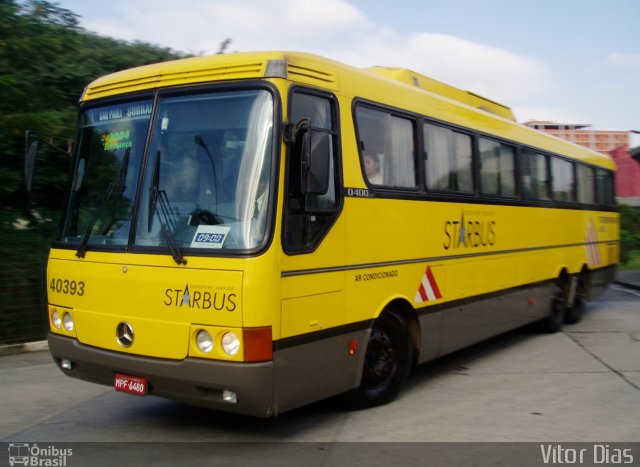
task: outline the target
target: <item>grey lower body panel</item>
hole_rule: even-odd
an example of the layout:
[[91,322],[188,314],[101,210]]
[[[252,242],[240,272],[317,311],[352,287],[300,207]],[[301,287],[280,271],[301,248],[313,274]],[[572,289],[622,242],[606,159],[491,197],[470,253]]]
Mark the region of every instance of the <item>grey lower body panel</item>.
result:
[[[113,387],[115,372],[148,378],[149,394],[168,398],[189,404],[231,412],[263,417],[274,416],[273,391],[273,382],[274,374],[272,362],[256,363],[233,363],[191,358],[178,361],[144,357],[109,351],[85,345],[72,338],[49,334],[49,349],[59,368],[63,358],[72,362],[72,369],[60,369],[69,376]],[[237,404],[225,402],[222,397],[223,390],[235,391],[237,395]]]
[[586,285],[587,298],[592,299],[597,297],[606,290],[607,286],[615,279],[616,265],[593,270],[589,274],[589,281]]
[[[276,385],[275,390],[278,412],[284,412],[326,398],[336,395],[357,387],[360,383],[367,342],[370,334],[369,323],[360,323],[361,329],[343,329],[335,333],[329,332],[318,332],[296,337],[284,345],[280,344],[276,354]],[[353,352],[349,353],[350,343],[357,343]]]
[[553,295],[553,281],[530,285],[480,297],[472,297],[423,310],[419,317],[422,333],[422,337],[418,362],[422,363],[433,359],[544,318],[550,314]]

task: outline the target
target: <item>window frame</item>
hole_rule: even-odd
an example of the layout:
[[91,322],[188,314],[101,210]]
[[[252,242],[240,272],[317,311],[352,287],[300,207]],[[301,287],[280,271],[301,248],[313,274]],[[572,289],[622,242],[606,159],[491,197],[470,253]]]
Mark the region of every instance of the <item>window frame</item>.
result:
[[[553,201],[557,203],[566,204],[577,204],[577,194],[576,190],[577,186],[576,167],[576,161],[564,158],[557,155],[553,155],[550,160],[551,178],[551,192]],[[556,189],[560,174],[558,172],[557,168],[562,166],[569,167],[570,181],[569,200],[563,199],[556,194],[562,192],[556,190]],[[564,172],[562,176],[566,175]]]
[[[478,183],[480,196],[487,198],[497,198],[515,200],[520,198],[519,183],[519,169],[518,146],[483,134],[479,134],[476,139],[478,148],[477,151]],[[494,143],[499,145],[500,150],[499,159],[503,157],[503,153],[502,148],[505,147],[511,149],[512,170],[511,175],[513,190],[513,194],[493,193],[484,192],[483,173],[483,168],[484,162],[482,159],[483,152],[481,146],[483,140]],[[498,191],[502,191],[503,184],[498,180]],[[500,170],[496,172],[500,178],[504,172]]]
[[[527,146],[521,146],[519,153],[519,162],[518,179],[520,186],[521,200],[528,202],[532,202],[548,204],[553,202],[551,186],[551,170],[550,155],[538,149]],[[544,169],[545,176],[544,185],[546,197],[538,197],[538,189],[532,190],[535,192],[528,196],[525,191],[524,177],[525,157],[535,156],[536,159],[544,160]]]
[[[482,204],[525,206],[564,209],[583,209],[607,211],[615,210],[615,204],[608,200],[599,199],[606,195],[599,195],[593,203],[583,203],[578,200],[577,172],[579,166],[588,167],[615,180],[615,171],[586,161],[550,151],[534,145],[514,140],[480,130],[463,126],[409,110],[401,109],[361,97],[355,97],[352,101],[352,117],[356,138],[360,169],[363,181],[367,188],[365,196],[372,198],[381,197],[392,199],[404,199],[451,202],[464,202]],[[416,164],[416,175],[418,190],[402,190],[369,183],[365,173],[355,112],[359,104],[412,120],[415,124]],[[453,133],[461,133],[471,138],[471,180],[474,188],[471,192],[462,191],[433,189],[428,186],[428,155],[425,148],[426,140],[424,133],[426,124],[443,128]],[[483,138],[510,148],[514,158],[514,193],[505,195],[482,192],[482,178],[480,145]],[[573,187],[570,201],[554,199],[552,159],[556,157],[569,162],[573,165]],[[532,154],[544,159],[544,197],[534,196],[526,196],[523,177],[526,164],[523,159]],[[610,187],[605,190],[610,194],[615,182],[607,182]],[[598,188],[602,191],[602,181]],[[346,194],[345,196],[363,196]],[[599,182],[594,179],[594,186]]]
[[[335,205],[333,209],[321,212],[328,214],[328,220],[316,234],[305,244],[293,244],[287,236],[286,233],[290,227],[292,216],[298,214],[304,216],[306,211],[306,196],[322,196],[320,195],[305,195],[300,192],[295,177],[299,177],[299,161],[294,160],[294,156],[298,142],[289,141],[288,131],[284,132],[286,147],[284,186],[284,194],[282,206],[281,241],[283,251],[289,256],[313,253],[320,245],[330,231],[340,215],[344,205],[344,197],[342,165],[342,153],[340,112],[338,100],[334,94],[330,92],[299,85],[290,86],[287,99],[287,115],[290,120],[293,112],[294,95],[301,94],[325,99],[330,102],[331,120],[332,124],[330,129],[312,126],[313,130],[324,131],[332,135],[333,151],[333,187],[335,191]],[[295,213],[292,206],[293,198],[304,199],[303,206],[299,213]],[[297,123],[289,120],[283,126],[293,128]],[[290,196],[291,191],[295,193]]]
[[[422,192],[423,181],[421,175],[420,158],[416,150],[419,146],[420,139],[417,130],[417,115],[410,113],[401,111],[397,109],[360,99],[354,99],[352,107],[352,117],[356,139],[359,163],[362,177],[366,184],[372,192],[378,192],[397,193],[401,196],[413,193],[418,193]],[[358,108],[362,108],[377,112],[384,113],[394,118],[398,118],[408,121],[411,125],[413,149],[413,166],[414,186],[399,186],[371,183],[366,174],[365,161],[364,163],[365,150],[362,146],[362,131],[361,127],[358,123],[357,112]]]
[[[478,193],[477,166],[478,155],[477,154],[477,142],[478,134],[465,128],[446,124],[441,122],[429,119],[423,119],[421,136],[422,136],[421,148],[423,152],[424,165],[422,173],[426,190],[430,193],[451,196],[476,197]],[[448,167],[451,168],[451,161],[455,166],[455,172],[449,171],[449,177],[450,183],[448,188],[431,187],[429,183],[429,161],[430,157],[428,153],[427,143],[428,139],[425,133],[428,125],[448,131],[446,139]],[[451,177],[454,172],[456,182],[458,182],[458,156],[456,138],[459,134],[469,139],[470,158],[469,175],[469,179],[471,183],[471,187],[470,191],[451,188]]]
[[[579,205],[584,206],[595,206],[597,201],[596,190],[596,170],[593,166],[583,163],[578,162],[576,165],[576,200]],[[586,174],[590,173],[591,186],[587,188],[587,192],[591,193],[591,201],[584,201],[581,196],[582,191],[583,179],[581,176],[581,170]],[[586,179],[589,179],[588,174]]]
[[[597,166],[595,170],[596,182],[596,194],[595,205],[600,207],[611,208],[615,208],[616,203],[615,194],[615,173],[606,169]],[[604,186],[605,190],[603,190],[603,185],[601,184],[601,180],[605,180],[607,186]]]

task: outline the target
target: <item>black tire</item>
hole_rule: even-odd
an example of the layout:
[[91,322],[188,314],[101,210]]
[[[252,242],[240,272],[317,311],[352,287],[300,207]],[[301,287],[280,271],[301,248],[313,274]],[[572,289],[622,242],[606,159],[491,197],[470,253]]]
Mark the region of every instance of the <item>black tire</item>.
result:
[[410,334],[403,318],[393,313],[384,313],[374,323],[365,354],[363,372],[360,386],[341,395],[341,400],[349,409],[361,409],[385,404],[392,400],[401,390],[412,368],[414,350]]
[[565,318],[566,309],[564,300],[556,297],[553,301],[550,314],[544,321],[544,331],[547,333],[554,333],[558,332],[562,330]]
[[554,296],[550,308],[550,314],[540,322],[540,328],[543,333],[555,333],[561,331],[565,321],[566,305],[566,295],[564,287],[556,287],[554,291]]
[[565,323],[570,324],[574,324],[579,322],[582,318],[586,304],[585,305],[586,295],[585,285],[583,277],[579,277],[576,292],[573,303],[566,309],[565,314]]

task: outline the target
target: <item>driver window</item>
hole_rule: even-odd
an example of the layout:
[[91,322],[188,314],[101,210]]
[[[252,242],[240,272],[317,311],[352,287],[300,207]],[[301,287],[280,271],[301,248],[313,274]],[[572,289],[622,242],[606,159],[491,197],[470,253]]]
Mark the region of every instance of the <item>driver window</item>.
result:
[[290,100],[290,116],[289,121],[294,124],[302,119],[308,119],[312,129],[320,131],[324,130],[332,138],[332,157],[330,161],[330,176],[328,190],[323,194],[304,194],[301,189],[300,178],[301,169],[300,164],[300,140],[290,145],[288,159],[283,243],[286,252],[292,253],[310,251],[316,248],[335,220],[339,208],[340,198],[338,186],[337,139],[336,108],[333,97],[314,93],[294,92]]

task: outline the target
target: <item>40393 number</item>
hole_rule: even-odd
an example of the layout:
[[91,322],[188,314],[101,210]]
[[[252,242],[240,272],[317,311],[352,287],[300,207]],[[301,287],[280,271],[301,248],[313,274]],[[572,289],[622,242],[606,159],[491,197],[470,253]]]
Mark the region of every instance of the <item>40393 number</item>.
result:
[[85,293],[85,281],[80,281],[72,280],[56,278],[52,278],[49,285],[49,288],[51,292],[59,293],[68,295],[83,296]]

